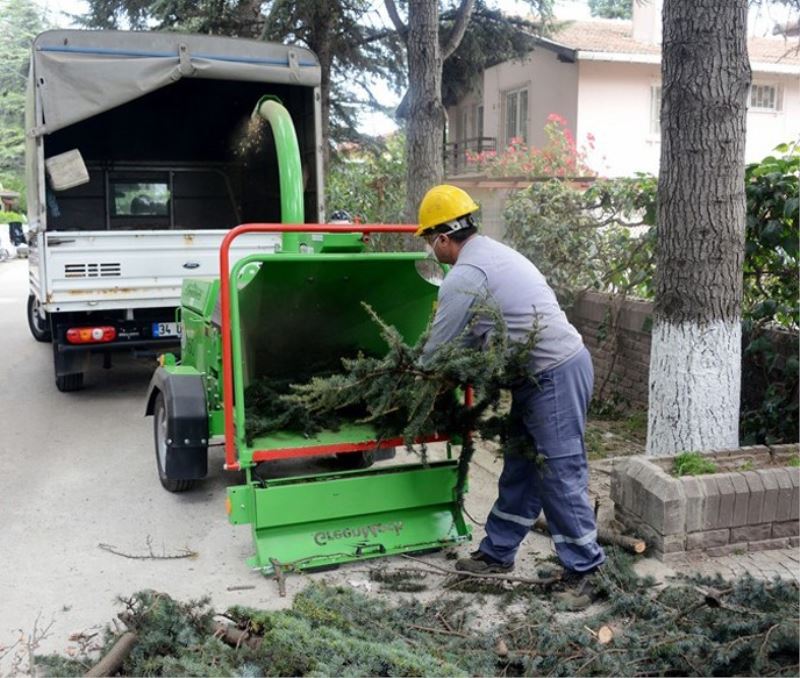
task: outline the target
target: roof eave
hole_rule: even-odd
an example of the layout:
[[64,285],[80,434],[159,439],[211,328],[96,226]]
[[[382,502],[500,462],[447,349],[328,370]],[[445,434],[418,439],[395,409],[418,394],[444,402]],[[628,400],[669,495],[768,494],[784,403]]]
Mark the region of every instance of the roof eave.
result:
[[534,42],[538,45],[555,53],[560,61],[568,63],[574,63],[577,58],[578,51],[567,46],[546,38],[540,36],[534,37]]
[[800,64],[787,64],[758,61],[751,61],[751,70],[754,72],[778,74],[796,75],[800,75]]
[[[611,52],[585,51],[578,50],[577,55],[578,61],[594,61],[656,65],[661,63],[661,55],[653,53],[633,53]],[[794,75],[800,75],[800,64],[787,64],[758,61],[751,61],[752,72]]]
[[661,55],[656,53],[635,53],[613,52],[589,51],[577,50],[577,57],[579,61],[599,61],[648,64],[660,64],[661,60]]

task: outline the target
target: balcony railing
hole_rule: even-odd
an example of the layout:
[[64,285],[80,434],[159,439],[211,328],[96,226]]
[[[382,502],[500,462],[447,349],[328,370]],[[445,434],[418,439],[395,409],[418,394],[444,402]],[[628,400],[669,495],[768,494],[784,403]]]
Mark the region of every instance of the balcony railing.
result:
[[467,153],[476,154],[488,151],[496,151],[496,138],[492,137],[476,137],[461,140],[456,142],[445,143],[443,149],[444,172],[446,176],[450,176],[468,173],[472,171],[479,171],[478,165],[470,165],[467,160]]

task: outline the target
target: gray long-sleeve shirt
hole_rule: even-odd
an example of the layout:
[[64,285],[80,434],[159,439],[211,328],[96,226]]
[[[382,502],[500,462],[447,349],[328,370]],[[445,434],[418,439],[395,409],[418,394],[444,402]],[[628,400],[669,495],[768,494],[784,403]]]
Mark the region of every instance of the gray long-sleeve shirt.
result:
[[[583,345],[581,336],[569,322],[559,306],[554,293],[533,263],[510,247],[484,236],[476,235],[463,244],[456,263],[446,276],[439,290],[437,307],[430,336],[423,351],[423,362],[427,362],[438,345],[458,338],[472,317],[472,307],[478,299],[497,305],[507,325],[510,341],[524,341],[536,323],[538,330],[538,340],[531,353],[531,370],[535,374],[554,367],[574,356]],[[493,328],[491,320],[478,318],[466,340],[471,346],[484,346]]]

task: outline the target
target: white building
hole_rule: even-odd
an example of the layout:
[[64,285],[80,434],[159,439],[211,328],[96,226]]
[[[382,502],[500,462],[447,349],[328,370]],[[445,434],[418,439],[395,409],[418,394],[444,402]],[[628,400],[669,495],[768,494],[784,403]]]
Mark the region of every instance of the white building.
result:
[[[448,111],[448,152],[446,170],[450,177],[470,172],[463,160],[465,150],[504,149],[512,137],[523,137],[529,145],[540,146],[546,142],[543,130],[548,115],[555,113],[566,119],[580,146],[589,132],[595,136],[595,150],[588,155],[588,164],[603,176],[627,176],[638,171],[658,173],[660,146],[659,118],[661,89],[661,1],[646,3],[633,2],[633,21],[601,20],[571,22],[548,39],[539,39],[537,48],[524,59],[504,62],[487,69],[473,90]],[[750,38],[747,44],[753,73],[747,121],[746,162],[758,161],[780,143],[797,139],[800,134],[800,47],[796,38]]]

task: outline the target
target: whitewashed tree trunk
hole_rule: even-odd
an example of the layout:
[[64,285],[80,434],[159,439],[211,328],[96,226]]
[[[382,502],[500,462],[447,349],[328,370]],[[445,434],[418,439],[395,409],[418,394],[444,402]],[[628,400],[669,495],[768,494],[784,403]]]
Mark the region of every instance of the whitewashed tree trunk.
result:
[[732,322],[720,321],[703,325],[696,322],[675,323],[657,322],[653,328],[650,370],[650,405],[647,441],[649,454],[671,454],[683,451],[697,451],[738,447],[739,401],[741,369],[741,323],[736,320]]
[[747,0],[668,0],[664,3],[662,74],[662,143],[658,193],[658,233],[655,313],[651,349],[647,454],[656,455],[729,448],[738,446],[741,360],[741,308],[745,218],[744,163],[746,104],[750,75],[746,38]]

